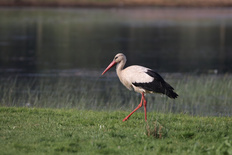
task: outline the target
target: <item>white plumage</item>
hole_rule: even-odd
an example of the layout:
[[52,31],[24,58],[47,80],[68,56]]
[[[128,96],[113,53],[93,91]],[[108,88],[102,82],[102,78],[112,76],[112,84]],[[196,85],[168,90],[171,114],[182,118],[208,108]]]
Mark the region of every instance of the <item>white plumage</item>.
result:
[[140,87],[137,87],[132,84],[135,83],[149,83],[153,81],[155,79],[147,74],[146,73],[148,70],[149,69],[141,66],[136,65],[130,66],[120,71],[117,71],[117,74],[120,80],[123,84],[125,86],[129,89],[132,90],[132,87],[136,92],[143,93],[141,92],[145,93],[146,91],[146,90]]
[[145,120],[147,120],[146,109],[146,100],[144,94],[145,93],[162,93],[166,95],[171,98],[176,98],[178,95],[174,92],[174,88],[164,81],[164,79],[157,73],[153,70],[142,66],[136,65],[130,66],[124,69],[122,68],[124,67],[126,62],[126,58],[124,54],[120,53],[118,53],[110,64],[104,71],[102,75],[106,73],[110,68],[117,64],[116,71],[119,78],[122,84],[130,90],[133,90],[142,94],[141,102],[140,103],[137,108],[128,115],[123,121],[125,121],[137,110],[144,105],[145,115]]

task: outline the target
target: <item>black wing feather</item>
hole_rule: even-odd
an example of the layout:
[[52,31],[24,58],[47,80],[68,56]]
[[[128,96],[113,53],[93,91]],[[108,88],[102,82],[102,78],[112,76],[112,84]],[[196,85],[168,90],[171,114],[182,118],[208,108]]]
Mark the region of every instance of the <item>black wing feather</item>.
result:
[[166,95],[171,98],[177,98],[178,94],[177,95],[174,91],[173,92],[174,88],[166,82],[164,80],[160,75],[153,70],[148,70],[146,73],[150,76],[154,78],[155,79],[151,82],[147,83],[136,83],[138,82],[132,83],[132,84],[137,87],[140,87],[148,91],[156,92],[157,93],[161,93]]

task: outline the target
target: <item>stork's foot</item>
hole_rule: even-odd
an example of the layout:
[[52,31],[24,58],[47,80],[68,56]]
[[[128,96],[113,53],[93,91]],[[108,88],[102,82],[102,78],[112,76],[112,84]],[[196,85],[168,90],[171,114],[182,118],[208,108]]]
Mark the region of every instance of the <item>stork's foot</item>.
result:
[[[140,104],[137,106],[137,108],[134,109],[127,117],[123,119],[123,121],[126,121],[134,112],[137,111],[138,109],[141,108],[143,104],[143,100],[145,100],[145,102],[147,101],[144,99],[144,93],[142,93],[142,98],[141,98]],[[146,103],[145,103],[145,119],[146,119]]]
[[123,119],[123,122],[128,120],[129,117],[127,117]]

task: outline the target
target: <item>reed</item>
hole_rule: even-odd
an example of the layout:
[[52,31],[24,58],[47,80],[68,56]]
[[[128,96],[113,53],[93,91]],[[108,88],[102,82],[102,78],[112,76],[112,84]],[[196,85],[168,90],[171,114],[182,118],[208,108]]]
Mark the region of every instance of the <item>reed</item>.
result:
[[[0,105],[3,106],[29,107],[50,108],[72,108],[86,110],[125,110],[129,111],[134,109],[140,103],[140,95],[128,90],[119,82],[117,78],[103,78],[95,79],[91,78],[69,77],[35,77],[31,78],[27,77],[16,77],[12,78],[0,78]],[[179,96],[176,100],[168,99],[165,95],[155,94],[151,94],[147,95],[148,104],[147,107],[148,111],[153,111],[167,113],[187,113],[192,115],[229,116],[232,114],[232,98],[231,94],[232,88],[232,80],[231,75],[182,75],[169,74],[164,75],[165,79],[174,87]]]

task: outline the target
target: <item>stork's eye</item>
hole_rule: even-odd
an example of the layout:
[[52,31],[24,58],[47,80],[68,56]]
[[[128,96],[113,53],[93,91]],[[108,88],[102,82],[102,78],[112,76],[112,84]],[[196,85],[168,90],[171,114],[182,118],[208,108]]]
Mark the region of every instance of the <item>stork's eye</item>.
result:
[[115,57],[115,61],[117,58],[119,57]]

